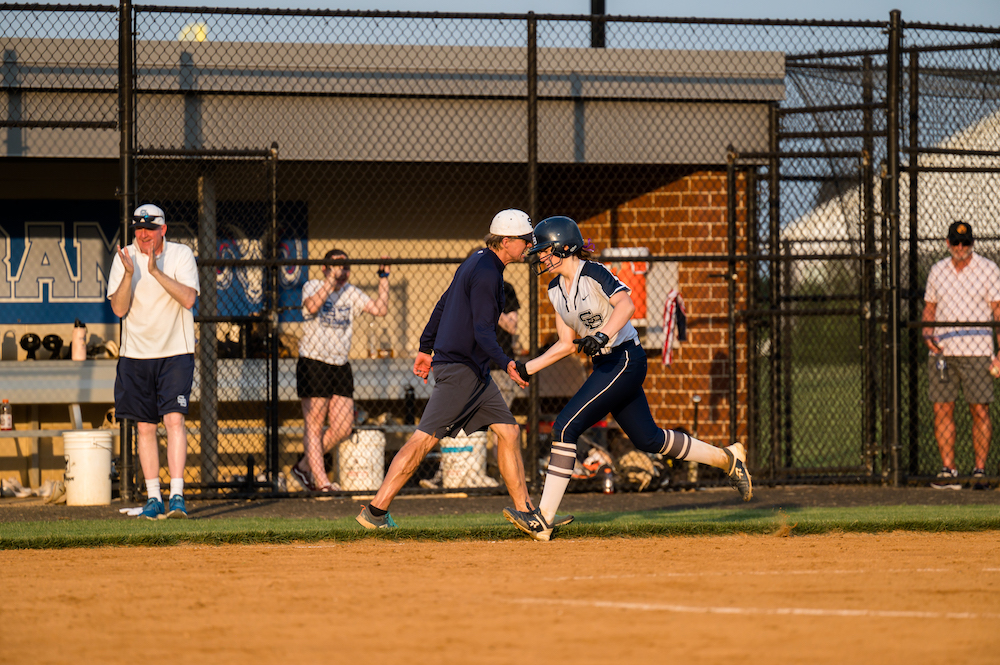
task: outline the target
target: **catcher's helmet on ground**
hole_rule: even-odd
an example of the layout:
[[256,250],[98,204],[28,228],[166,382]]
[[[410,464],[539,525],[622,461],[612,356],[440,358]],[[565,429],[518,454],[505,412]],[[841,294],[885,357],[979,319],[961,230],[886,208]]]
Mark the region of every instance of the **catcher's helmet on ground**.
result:
[[539,254],[547,249],[551,249],[553,255],[561,259],[574,255],[583,248],[585,243],[577,223],[569,217],[563,216],[553,216],[543,220],[534,228],[535,243],[526,255],[529,263],[535,267],[539,275],[548,268],[540,269],[544,265],[540,261]]

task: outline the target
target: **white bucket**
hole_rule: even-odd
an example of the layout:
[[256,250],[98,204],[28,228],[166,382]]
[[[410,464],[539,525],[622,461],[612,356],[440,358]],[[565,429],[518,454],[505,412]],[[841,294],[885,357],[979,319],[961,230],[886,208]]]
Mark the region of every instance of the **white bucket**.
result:
[[384,479],[386,438],[383,431],[375,429],[356,429],[350,438],[342,442],[338,447],[339,483],[344,491],[377,490]]
[[63,437],[66,465],[65,480],[67,505],[85,506],[92,505],[109,505],[111,501],[112,486],[111,482],[112,432],[108,430],[75,430],[64,432]]
[[471,488],[496,487],[500,483],[487,475],[487,432],[478,432],[468,435],[462,431],[455,437],[441,439],[441,464],[442,484],[443,488]]

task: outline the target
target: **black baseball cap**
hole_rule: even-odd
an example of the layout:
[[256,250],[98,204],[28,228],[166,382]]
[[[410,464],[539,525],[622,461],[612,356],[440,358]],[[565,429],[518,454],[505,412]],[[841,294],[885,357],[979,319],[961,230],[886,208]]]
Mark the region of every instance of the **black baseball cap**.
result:
[[962,221],[956,221],[949,226],[947,239],[950,245],[955,245],[963,242],[972,243],[974,240],[973,232],[970,224]]

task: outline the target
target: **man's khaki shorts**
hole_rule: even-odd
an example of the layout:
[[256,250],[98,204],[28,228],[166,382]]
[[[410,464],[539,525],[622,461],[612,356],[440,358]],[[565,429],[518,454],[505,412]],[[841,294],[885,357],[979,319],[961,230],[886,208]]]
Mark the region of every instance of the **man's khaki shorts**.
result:
[[930,353],[927,363],[929,382],[929,398],[932,403],[940,403],[955,402],[961,392],[968,404],[987,404],[993,402],[993,378],[988,371],[992,359],[988,356],[945,356],[947,367],[948,382],[942,382],[936,366],[937,356]]

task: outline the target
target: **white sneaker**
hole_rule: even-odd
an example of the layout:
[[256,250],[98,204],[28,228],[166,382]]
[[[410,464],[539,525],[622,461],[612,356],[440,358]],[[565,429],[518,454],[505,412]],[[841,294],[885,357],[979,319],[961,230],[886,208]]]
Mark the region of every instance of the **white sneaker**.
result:
[[942,489],[961,490],[961,484],[956,481],[958,474],[957,469],[950,469],[944,466],[941,471],[937,474],[937,479],[929,485],[935,489]]

